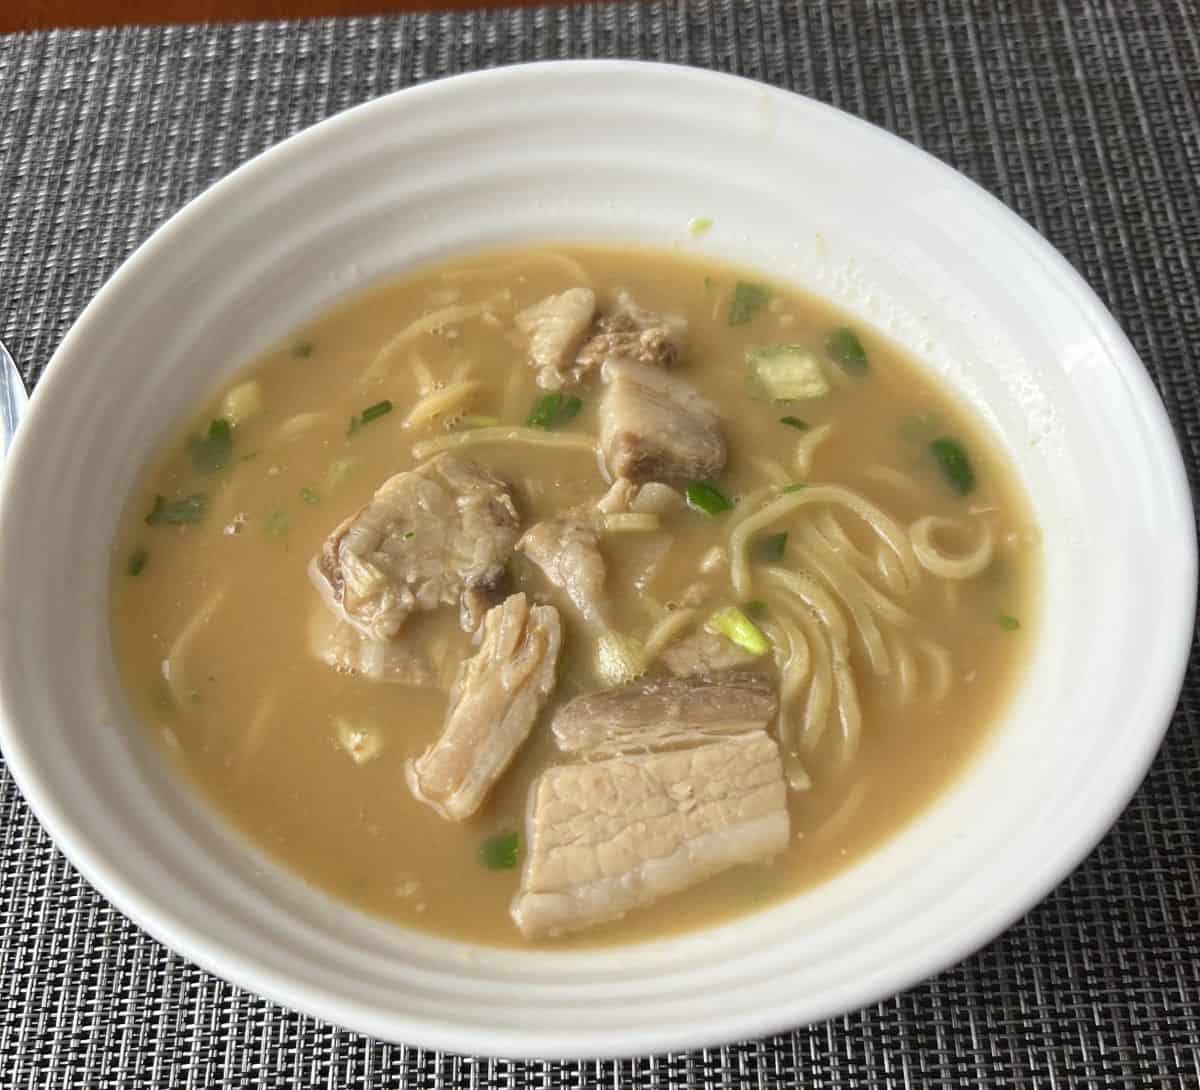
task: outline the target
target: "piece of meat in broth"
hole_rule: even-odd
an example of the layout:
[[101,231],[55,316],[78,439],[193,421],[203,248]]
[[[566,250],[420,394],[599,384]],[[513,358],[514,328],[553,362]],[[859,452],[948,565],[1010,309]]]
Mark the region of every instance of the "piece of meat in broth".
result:
[[488,612],[483,622],[481,643],[477,653],[463,663],[452,688],[446,719],[441,735],[420,757],[406,764],[406,778],[413,795],[449,820],[461,821],[475,813],[522,745],[555,685],[556,665],[562,639],[558,611],[551,605],[529,605],[524,594],[514,594]]
[[740,671],[726,671],[719,674],[684,678],[660,678],[581,695],[562,706],[552,720],[552,730],[561,751],[603,756],[700,744],[718,737],[765,729],[775,716],[778,706],[774,686],[764,674]]
[[756,656],[716,633],[701,629],[666,649],[660,656],[660,660],[672,674],[679,676],[701,675],[749,666],[762,660],[761,656]]
[[600,439],[609,470],[614,478],[625,478],[633,482],[699,480],[717,477],[724,468],[727,454],[716,407],[700,395],[685,380],[657,368],[624,360],[609,360],[602,369],[607,385],[599,407]]
[[444,453],[418,468],[389,478],[363,507],[334,530],[313,565],[314,582],[331,608],[370,639],[387,640],[398,634],[411,612],[459,604],[462,628],[473,632],[486,609],[498,599],[507,563],[519,534],[519,518],[508,485],[473,463]]
[[364,636],[359,630],[322,607],[314,608],[308,627],[309,646],[314,656],[341,673],[354,674],[376,681],[419,687],[437,686],[438,673],[426,648],[404,634],[392,640],[377,640]]
[[595,315],[595,294],[590,288],[576,287],[548,297],[519,312],[515,317],[516,327],[529,341],[529,361],[535,372],[535,382],[544,389],[556,390],[577,386],[587,368],[577,364],[577,354]]
[[785,782],[778,746],[765,732],[757,731],[693,748],[550,767],[532,785],[527,817],[527,854],[511,915],[527,938],[549,937],[614,920],[738,864],[767,862],[786,847],[790,834]]
[[606,578],[606,564],[599,548],[599,538],[595,529],[581,518],[565,516],[539,522],[526,531],[517,546],[545,575],[554,586],[564,590],[583,619],[595,630],[604,629],[604,586]]
[[641,308],[627,291],[620,291],[611,312],[600,318],[593,333],[579,351],[576,365],[583,373],[611,358],[621,358],[648,365],[669,368],[676,364],[684,352],[687,335],[687,318],[678,314],[661,314]]

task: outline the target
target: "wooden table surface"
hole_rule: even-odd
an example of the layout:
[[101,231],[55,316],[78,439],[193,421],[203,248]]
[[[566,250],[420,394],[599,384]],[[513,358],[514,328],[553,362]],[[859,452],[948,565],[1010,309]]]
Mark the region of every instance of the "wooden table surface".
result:
[[[111,26],[115,25],[297,18],[337,15],[373,14],[387,12],[458,9],[485,6],[486,0],[0,0],[0,33],[43,28]],[[504,6],[534,3],[538,0],[503,0]]]

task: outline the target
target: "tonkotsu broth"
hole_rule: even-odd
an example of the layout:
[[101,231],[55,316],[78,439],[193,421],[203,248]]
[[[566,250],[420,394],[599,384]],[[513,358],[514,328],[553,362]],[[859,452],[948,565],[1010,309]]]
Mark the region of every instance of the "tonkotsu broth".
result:
[[[862,746],[844,770],[835,770],[836,723],[804,762],[813,787],[788,793],[793,833],[788,850],[770,865],[739,866],[623,919],[553,942],[557,945],[640,940],[716,922],[775,903],[831,876],[903,826],[945,786],[988,736],[1028,655],[1035,625],[1038,552],[1031,513],[1002,456],[977,420],[891,343],[858,327],[870,365],[865,375],[850,375],[829,356],[828,337],[849,320],[828,304],[775,283],[746,321],[729,324],[737,281],[770,283],[757,274],[669,252],[572,246],[553,251],[521,250],[458,261],[370,290],[308,325],[213,397],[150,468],[124,519],[113,567],[113,622],[117,655],[136,712],[203,791],[262,849],[339,898],[405,924],[481,943],[525,945],[508,914],[520,869],[488,869],[481,860],[481,843],[522,826],[529,783],[548,764],[573,760],[557,752],[547,722],[563,699],[601,686],[592,673],[590,647],[565,599],[518,553],[509,566],[514,587],[559,605],[565,633],[557,690],[517,758],[479,813],[461,824],[448,823],[410,794],[402,768],[441,732],[445,690],[408,688],[338,673],[314,657],[307,640],[311,616],[323,608],[305,569],[325,537],[390,475],[413,467],[412,444],[492,417],[521,426],[539,396],[512,313],[577,282],[573,261],[585,269],[603,306],[623,287],[645,308],[687,314],[689,346],[677,372],[720,408],[730,459],[718,485],[729,498],[743,498],[771,483],[770,463],[798,482],[796,444],[826,421],[836,426],[814,452],[808,481],[842,484],[865,495],[904,527],[929,514],[995,528],[996,556],[982,575],[959,581],[926,576],[903,605],[916,619],[905,638],[927,638],[949,651],[953,679],[944,699],[935,700],[933,659],[917,652],[918,694],[904,705],[890,680],[872,674],[861,642],[851,638],[851,663],[862,708]],[[525,528],[546,515],[596,501],[608,487],[590,453],[494,443],[459,452],[511,483]],[[728,566],[701,577],[700,562],[713,545],[725,545],[735,511],[711,518],[689,510],[664,521],[672,551],[647,591],[657,604],[677,603],[698,579],[711,586],[700,615],[744,602],[730,586]],[[746,350],[780,342],[816,351],[833,386],[826,397],[780,405],[747,397]],[[654,535],[625,533],[602,536],[617,629],[642,638],[656,622],[648,597],[631,591]],[[258,385],[259,410],[234,424],[229,464],[206,475],[195,467],[207,454],[191,442],[223,414],[227,390],[252,378]],[[483,384],[471,402],[419,429],[402,426],[419,393],[415,366],[442,383],[467,376]],[[410,340],[375,378],[363,379],[382,347],[410,322],[441,307],[491,300],[499,322],[474,316]],[[404,632],[447,651],[444,686],[471,647],[450,608],[412,617]],[[960,496],[929,444],[942,435],[957,438],[969,454],[976,487]],[[337,719],[374,726],[383,746],[377,757],[358,765],[336,739]],[[201,519],[180,525],[146,523],[158,495],[173,500],[202,493],[208,502]],[[583,408],[557,434],[595,434],[598,376],[581,393]],[[756,573],[753,598],[767,603],[762,625],[770,631],[778,590]],[[393,409],[350,430],[350,421],[387,398]],[[783,416],[802,418],[809,432],[780,423]],[[850,537],[866,546],[859,528],[843,520]]]

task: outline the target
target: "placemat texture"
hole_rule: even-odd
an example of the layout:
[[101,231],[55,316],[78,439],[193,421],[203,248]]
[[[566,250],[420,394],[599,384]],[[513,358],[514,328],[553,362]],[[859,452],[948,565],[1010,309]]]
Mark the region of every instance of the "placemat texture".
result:
[[[654,58],[732,71],[815,96],[905,136],[979,181],[1047,235],[1097,289],[1130,335],[1158,385],[1187,452],[1193,486],[1200,466],[1200,93],[1200,10],[1195,3],[898,3],[696,0],[686,5],[608,6],[289,24],[40,34],[0,39],[0,333],[34,380],[77,313],[133,247],[187,200],[249,156],[344,107],[422,80],[475,68],[541,58],[616,56]],[[824,1025],[711,1051],[609,1063],[488,1062],[375,1042],[278,1008],[189,966],[136,929],[86,885],[47,840],[6,774],[0,782],[0,1085],[7,1087],[638,1087],[1048,1087],[1199,1087],[1200,1077],[1200,672],[1194,647],[1189,683],[1164,748],[1132,805],[1086,863],[1049,899],[982,953],[901,996]]]

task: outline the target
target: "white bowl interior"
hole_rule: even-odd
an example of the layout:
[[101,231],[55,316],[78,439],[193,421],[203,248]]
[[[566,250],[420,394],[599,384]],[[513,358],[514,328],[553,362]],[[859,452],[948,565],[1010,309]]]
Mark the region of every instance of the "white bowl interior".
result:
[[[1142,777],[1175,702],[1190,634],[1196,563],[1188,489],[1164,413],[1130,346],[1088,289],[1040,237],[959,175],[884,133],[810,101],[729,77],[659,66],[604,62],[531,66],[436,83],[364,106],[293,139],[235,173],[171,221],[114,277],[67,338],[42,382],[14,452],[0,514],[0,615],[11,638],[0,652],[4,753],[38,815],[83,873],[147,930],[208,968],[287,1004],[379,1036],[474,1052],[537,1055],[623,1054],[727,1040],[833,1015],[899,989],[965,955],[1038,900],[1100,837]],[[872,856],[808,895],[711,931],[638,947],[571,953],[506,951],[468,946],[380,924],[313,891],[248,848],[166,768],[120,694],[108,633],[108,551],[125,498],[166,432],[221,379],[296,324],[363,285],[435,258],[501,244],[548,238],[671,245],[760,267],[835,300],[908,347],[976,405],[1016,464],[1044,531],[1044,596],[1038,655],[996,740],[935,805]],[[688,238],[686,221],[703,214],[716,222],[705,239]]]

